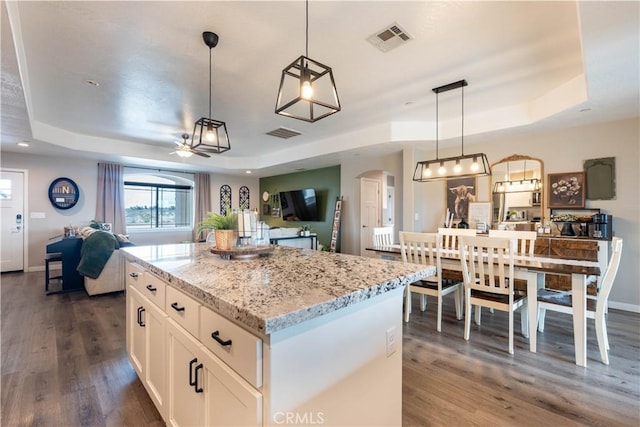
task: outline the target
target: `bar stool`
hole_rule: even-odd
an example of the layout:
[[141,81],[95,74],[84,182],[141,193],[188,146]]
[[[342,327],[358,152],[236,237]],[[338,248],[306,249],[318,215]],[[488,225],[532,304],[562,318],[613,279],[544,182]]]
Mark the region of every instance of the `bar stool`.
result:
[[48,292],[49,290],[49,285],[51,280],[55,280],[59,279],[62,280],[62,275],[58,276],[50,277],[50,263],[54,262],[58,262],[62,263],[62,253],[47,253],[45,257],[45,291]]

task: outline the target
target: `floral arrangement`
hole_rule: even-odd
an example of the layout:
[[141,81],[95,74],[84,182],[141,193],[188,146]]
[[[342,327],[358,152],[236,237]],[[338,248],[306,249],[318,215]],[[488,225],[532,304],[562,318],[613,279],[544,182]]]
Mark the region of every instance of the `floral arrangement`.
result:
[[555,214],[551,216],[551,221],[556,222],[573,222],[578,220],[578,217],[575,215],[566,213],[564,214]]

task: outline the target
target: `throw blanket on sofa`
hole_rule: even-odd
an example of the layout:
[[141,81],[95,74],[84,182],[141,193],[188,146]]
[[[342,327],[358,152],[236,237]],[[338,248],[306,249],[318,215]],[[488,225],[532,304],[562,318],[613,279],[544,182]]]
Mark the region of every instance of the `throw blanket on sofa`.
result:
[[112,233],[103,231],[96,231],[85,237],[81,250],[81,260],[76,270],[82,275],[93,279],[97,279],[108,261],[114,250],[118,249],[119,245],[117,239]]

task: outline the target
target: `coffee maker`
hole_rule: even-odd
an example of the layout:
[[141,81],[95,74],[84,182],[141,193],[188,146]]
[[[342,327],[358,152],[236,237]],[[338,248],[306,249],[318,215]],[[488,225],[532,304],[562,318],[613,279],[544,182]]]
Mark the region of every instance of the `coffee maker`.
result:
[[588,233],[589,237],[607,239],[612,239],[612,216],[604,214],[594,214],[592,217],[592,223],[589,224],[589,228]]

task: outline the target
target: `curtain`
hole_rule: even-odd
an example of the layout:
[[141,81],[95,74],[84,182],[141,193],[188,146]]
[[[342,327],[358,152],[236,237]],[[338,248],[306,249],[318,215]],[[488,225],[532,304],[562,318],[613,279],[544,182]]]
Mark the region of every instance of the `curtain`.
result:
[[98,163],[98,181],[96,211],[95,220],[112,224],[112,233],[125,234],[126,230],[124,200],[124,179],[123,166],[117,164],[103,163]]
[[193,234],[193,238],[194,242],[198,242],[202,238],[203,240],[206,236],[204,231],[200,233],[197,232],[197,224],[206,217],[207,213],[211,211],[211,198],[210,175],[209,173],[196,173],[194,177],[195,187],[195,224]]

